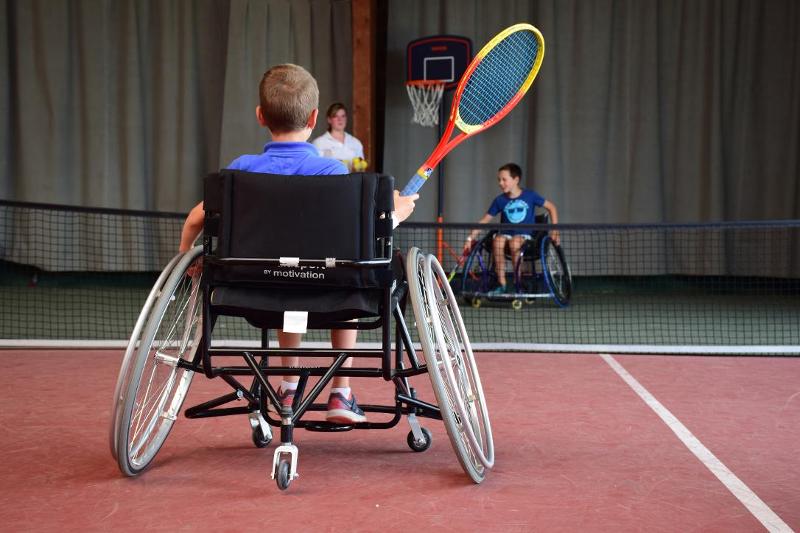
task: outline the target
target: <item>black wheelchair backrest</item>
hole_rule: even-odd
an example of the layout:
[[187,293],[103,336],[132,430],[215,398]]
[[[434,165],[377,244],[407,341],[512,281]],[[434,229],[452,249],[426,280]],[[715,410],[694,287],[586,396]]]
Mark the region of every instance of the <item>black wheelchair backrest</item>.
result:
[[215,255],[219,258],[265,258],[292,257],[310,259],[335,258],[339,260],[364,261],[388,258],[391,250],[393,195],[393,177],[371,173],[357,173],[346,175],[303,176],[262,174],[231,170],[223,170],[207,177],[205,183],[204,207],[206,212],[205,235],[216,238]]

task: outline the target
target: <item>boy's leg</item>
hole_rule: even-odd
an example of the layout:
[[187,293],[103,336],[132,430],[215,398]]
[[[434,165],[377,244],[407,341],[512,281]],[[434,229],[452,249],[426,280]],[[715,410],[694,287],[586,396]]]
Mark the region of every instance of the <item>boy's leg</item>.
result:
[[[349,376],[335,376],[332,381],[331,393],[328,401],[326,419],[330,422],[341,424],[349,424],[367,421],[364,412],[358,406],[354,395],[350,389]],[[356,346],[357,330],[338,330],[331,330],[331,344],[334,349],[350,350]],[[352,366],[352,358],[348,358],[343,367],[348,368]]]
[[[299,376],[283,376],[282,381],[278,389],[278,394],[282,405],[291,406],[297,386],[299,380]],[[302,334],[294,333],[288,333],[278,329],[277,335],[280,348],[287,349],[299,348],[302,340]],[[292,356],[281,357],[282,366],[287,367],[295,367],[299,366],[299,357]]]
[[500,287],[504,288],[506,284],[505,269],[505,249],[507,238],[501,235],[497,235],[493,241],[493,256],[495,265],[495,269]]
[[[510,252],[512,259],[512,271],[516,273],[517,265],[519,261],[520,251],[525,242],[525,237],[518,235],[512,238],[508,243]],[[515,281],[517,281],[515,276]]]
[[[302,340],[302,334],[296,333],[287,333],[282,330],[278,330],[277,335],[280,348],[289,349],[299,348]],[[286,367],[295,367],[299,365],[299,357],[293,356],[282,357],[282,365]],[[284,381],[296,383],[299,379],[299,376],[284,376]]]
[[[333,329],[331,332],[331,344],[333,349],[351,350],[355,347],[358,330]],[[332,381],[332,388],[345,388],[349,387],[349,376],[335,376]],[[350,368],[354,359],[348,358],[343,365],[344,368]]]

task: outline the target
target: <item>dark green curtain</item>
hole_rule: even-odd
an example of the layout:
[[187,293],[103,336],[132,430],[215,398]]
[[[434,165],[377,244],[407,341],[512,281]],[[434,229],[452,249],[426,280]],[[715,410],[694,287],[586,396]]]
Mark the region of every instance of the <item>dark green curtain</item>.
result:
[[[413,125],[404,83],[405,45],[414,38],[440,33],[469,36],[477,49],[503,27],[526,20],[541,28],[548,45],[543,67],[529,95],[511,115],[492,129],[464,143],[446,159],[445,218],[450,221],[474,221],[482,215],[497,191],[494,178],[497,166],[512,160],[523,166],[525,183],[559,205],[563,222],[644,222],[800,218],[800,36],[800,4],[793,0],[387,0],[386,58],[380,58],[374,77],[386,82],[383,168],[403,184],[436,145],[436,131]],[[0,198],[94,206],[183,211],[201,197],[200,177],[240,154],[258,152],[268,136],[253,119],[258,78],[270,64],[292,60],[310,69],[320,82],[322,110],[335,99],[350,104],[352,55],[349,0],[62,0],[0,0],[0,69],[6,74],[0,84]],[[414,220],[431,220],[435,217],[436,177],[423,190]]]
[[[524,183],[559,205],[562,222],[691,222],[725,220],[800,218],[800,4],[795,0],[546,0],[525,2],[509,0],[393,0],[389,3],[386,70],[385,168],[405,182],[437,144],[437,131],[410,124],[411,108],[404,87],[405,46],[414,38],[437,34],[467,35],[477,50],[502,28],[526,20],[541,29],[546,41],[545,61],[532,89],[520,105],[501,124],[465,142],[445,159],[445,221],[464,222],[479,220],[496,194],[496,168],[512,160],[524,168]],[[414,220],[431,220],[435,217],[436,183],[434,177],[424,190]]]
[[308,68],[319,81],[322,107],[335,99],[350,103],[351,79],[350,0],[24,0],[0,0],[0,70],[6,74],[0,84],[0,198],[75,205],[183,211],[202,198],[202,177],[241,154],[260,152],[269,134],[257,126],[254,113],[260,76],[272,63],[293,62]]

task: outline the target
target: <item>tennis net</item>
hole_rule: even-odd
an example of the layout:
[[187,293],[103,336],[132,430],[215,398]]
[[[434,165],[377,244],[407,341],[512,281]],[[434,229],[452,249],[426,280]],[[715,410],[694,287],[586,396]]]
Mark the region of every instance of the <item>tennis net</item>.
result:
[[[563,252],[571,275],[571,294],[559,305],[542,263],[542,236],[555,228],[545,225],[517,226],[535,236],[526,245],[520,283],[516,285],[510,265],[507,270],[509,294],[486,296],[497,284],[490,243],[470,258],[462,255],[464,240],[475,225],[405,223],[396,230],[395,246],[405,252],[411,245],[439,255],[445,271],[452,274],[452,282],[473,345],[479,349],[539,351],[600,351],[650,353],[697,353],[800,354],[800,221],[703,224],[616,225],[558,225]],[[119,346],[125,344],[141,307],[159,272],[176,251],[184,214],[81,208],[0,201],[0,346]],[[257,342],[261,334],[239,319],[225,319],[218,327],[217,338]],[[361,332],[361,342],[379,342],[378,332]],[[308,341],[326,342],[327,332],[310,332]],[[483,235],[508,228],[498,225],[479,226]]]

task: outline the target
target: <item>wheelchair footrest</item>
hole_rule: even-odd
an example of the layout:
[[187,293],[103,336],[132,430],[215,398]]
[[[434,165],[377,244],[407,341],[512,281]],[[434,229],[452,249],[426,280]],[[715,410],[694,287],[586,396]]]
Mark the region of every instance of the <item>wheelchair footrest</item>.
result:
[[343,425],[335,424],[328,422],[310,422],[302,428],[308,431],[323,432],[341,432],[353,430],[356,427],[352,425]]

